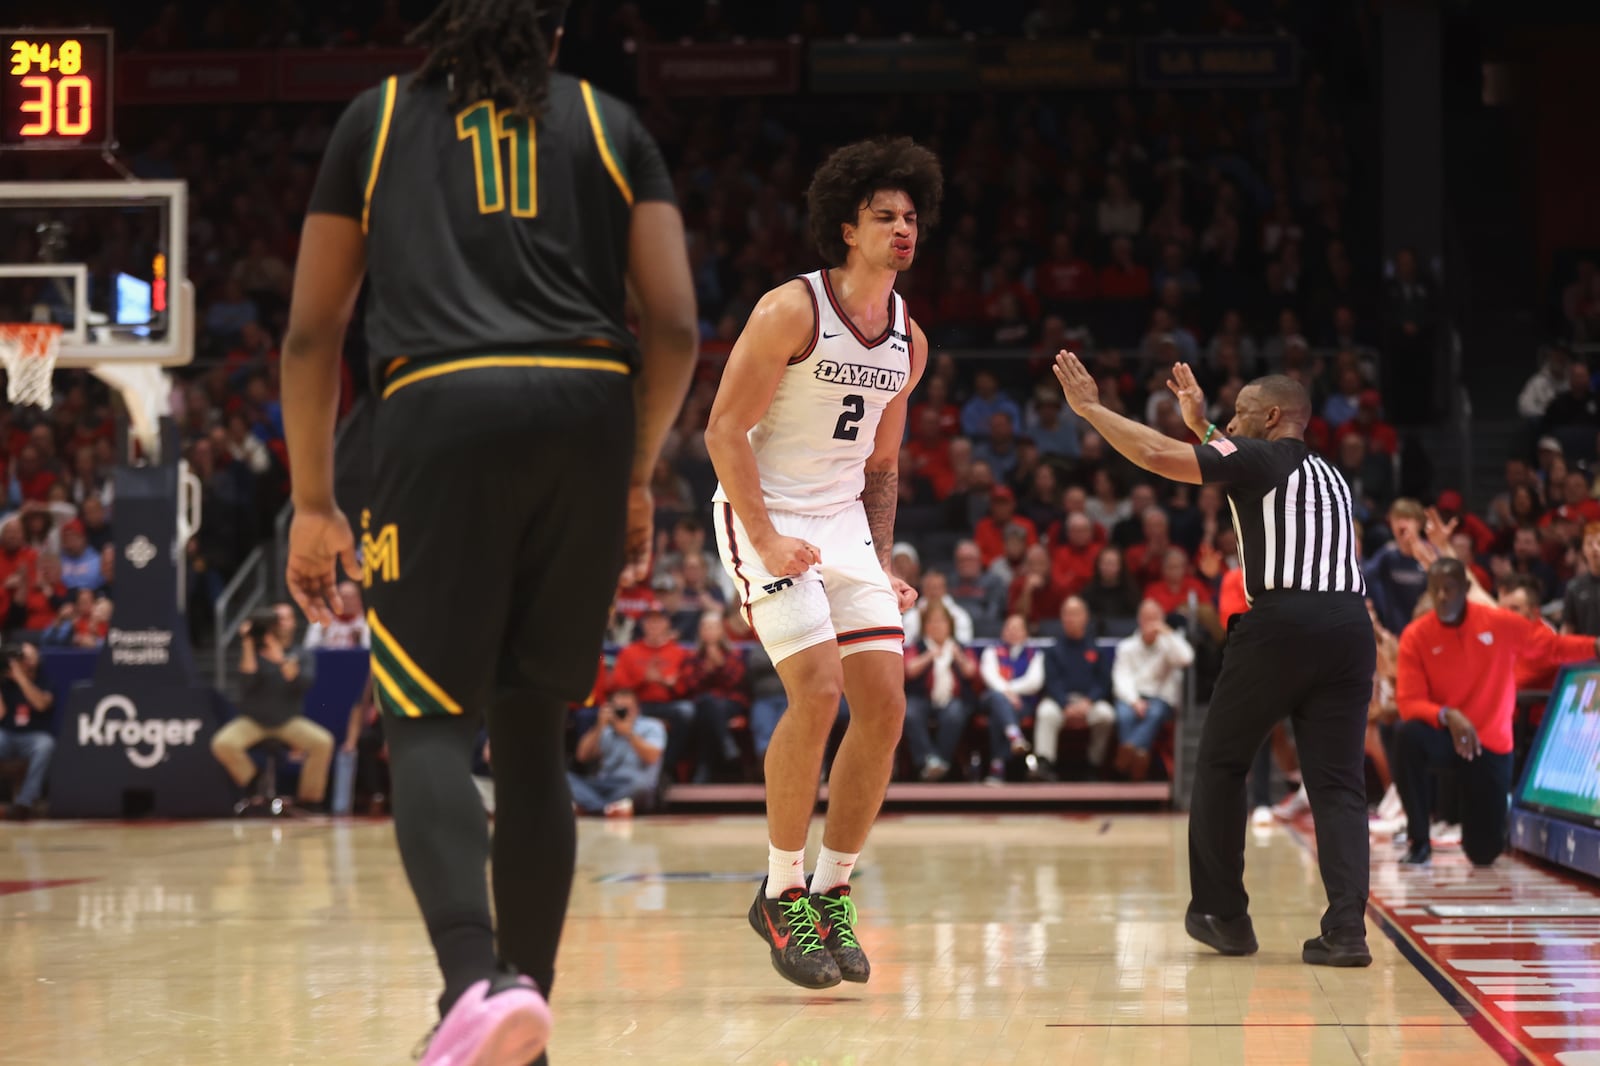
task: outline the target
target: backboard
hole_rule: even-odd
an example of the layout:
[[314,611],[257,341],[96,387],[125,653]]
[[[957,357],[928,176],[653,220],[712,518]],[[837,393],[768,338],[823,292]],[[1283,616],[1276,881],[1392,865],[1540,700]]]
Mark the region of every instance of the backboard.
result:
[[0,182],[0,321],[53,322],[64,328],[58,367],[95,369],[111,364],[175,366],[192,362],[195,348],[194,297],[186,266],[187,189],[181,181]]

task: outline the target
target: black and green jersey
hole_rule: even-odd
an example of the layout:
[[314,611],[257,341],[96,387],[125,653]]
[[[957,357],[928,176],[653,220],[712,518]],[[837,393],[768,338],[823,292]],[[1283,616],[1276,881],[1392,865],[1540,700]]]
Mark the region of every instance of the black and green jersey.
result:
[[562,365],[609,364],[626,372],[637,362],[636,344],[623,319],[630,219],[634,203],[674,200],[673,186],[659,150],[630,107],[576,79],[559,73],[552,76],[546,113],[536,119],[508,112],[489,99],[454,108],[444,85],[395,76],[360,95],[344,112],[331,138],[308,210],[359,219],[366,234],[369,287],[365,327],[375,370],[395,382],[429,367],[445,373],[455,359],[563,359]]

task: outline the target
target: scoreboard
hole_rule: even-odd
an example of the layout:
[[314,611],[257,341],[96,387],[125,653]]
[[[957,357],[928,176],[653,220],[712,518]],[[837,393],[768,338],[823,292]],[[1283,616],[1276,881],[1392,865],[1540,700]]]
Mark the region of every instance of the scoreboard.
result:
[[109,29],[52,30],[0,29],[0,149],[105,149],[112,146],[113,36]]

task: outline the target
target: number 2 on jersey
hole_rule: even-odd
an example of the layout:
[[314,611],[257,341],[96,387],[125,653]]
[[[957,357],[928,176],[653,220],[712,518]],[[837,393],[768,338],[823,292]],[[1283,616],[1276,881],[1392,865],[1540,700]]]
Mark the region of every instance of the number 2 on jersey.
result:
[[860,427],[854,423],[860,422],[864,416],[865,405],[863,396],[859,394],[848,394],[843,399],[844,410],[839,418],[833,435],[834,439],[853,441],[857,439]]
[[512,216],[520,218],[537,217],[537,151],[534,123],[528,116],[507,112],[496,107],[492,101],[483,100],[455,116],[459,140],[471,140],[479,211],[483,214],[498,213],[505,208],[504,169],[499,143],[502,139],[510,141],[510,195]]

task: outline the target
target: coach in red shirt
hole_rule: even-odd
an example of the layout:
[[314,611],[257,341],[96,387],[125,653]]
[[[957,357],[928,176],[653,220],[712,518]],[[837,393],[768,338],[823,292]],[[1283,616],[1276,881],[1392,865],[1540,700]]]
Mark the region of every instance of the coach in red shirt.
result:
[[1396,780],[1407,816],[1409,849],[1402,863],[1421,866],[1431,859],[1429,829],[1432,801],[1428,769],[1451,767],[1462,790],[1462,846],[1468,858],[1478,866],[1490,865],[1503,849],[1513,762],[1512,724],[1515,706],[1515,672],[1518,659],[1528,658],[1568,664],[1600,657],[1600,641],[1588,636],[1560,636],[1547,627],[1507,610],[1468,601],[1468,579],[1460,561],[1442,558],[1429,569],[1428,589],[1435,607],[1406,627],[1399,644],[1396,698],[1401,721],[1396,742]]

